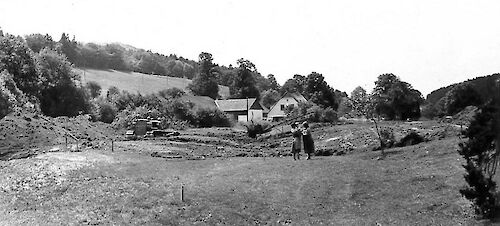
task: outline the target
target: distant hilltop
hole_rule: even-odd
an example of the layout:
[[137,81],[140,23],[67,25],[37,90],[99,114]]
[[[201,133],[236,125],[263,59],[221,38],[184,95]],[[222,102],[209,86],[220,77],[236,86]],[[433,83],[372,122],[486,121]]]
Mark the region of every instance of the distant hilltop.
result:
[[447,92],[451,90],[454,87],[461,84],[467,84],[472,86],[478,93],[481,97],[482,100],[487,100],[494,95],[500,95],[496,91],[496,85],[495,81],[500,78],[500,74],[496,73],[491,75],[479,77],[462,82],[443,87],[433,91],[429,94],[428,94],[426,98],[427,104],[432,104],[432,105],[436,104],[439,100],[445,96]]

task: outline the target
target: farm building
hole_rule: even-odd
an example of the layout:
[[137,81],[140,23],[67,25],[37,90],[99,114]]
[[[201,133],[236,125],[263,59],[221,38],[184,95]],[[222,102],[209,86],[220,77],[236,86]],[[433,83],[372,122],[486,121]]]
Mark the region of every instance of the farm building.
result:
[[256,98],[249,98],[247,99],[235,99],[219,100],[215,100],[215,103],[219,109],[227,114],[232,118],[240,122],[255,121],[263,120],[264,118],[265,107],[262,106]]
[[307,102],[307,101],[304,96],[299,93],[288,93],[288,92],[283,95],[281,99],[276,102],[270,109],[268,114],[268,118],[273,121],[276,121],[283,118],[287,116],[285,112],[285,109],[289,106],[295,107],[299,105],[297,104],[303,102]]

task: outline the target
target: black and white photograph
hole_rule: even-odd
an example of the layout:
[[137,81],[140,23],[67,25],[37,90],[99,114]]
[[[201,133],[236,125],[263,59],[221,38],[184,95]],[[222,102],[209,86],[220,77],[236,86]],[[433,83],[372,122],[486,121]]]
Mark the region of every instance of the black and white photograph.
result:
[[0,225],[299,225],[500,225],[500,27],[500,0],[252,0],[0,0]]

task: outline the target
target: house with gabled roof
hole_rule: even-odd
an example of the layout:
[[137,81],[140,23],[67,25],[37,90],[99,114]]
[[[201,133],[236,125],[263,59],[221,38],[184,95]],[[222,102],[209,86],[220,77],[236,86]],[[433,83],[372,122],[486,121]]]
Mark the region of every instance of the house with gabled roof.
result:
[[249,98],[245,99],[233,99],[219,100],[215,100],[215,103],[220,110],[224,112],[233,119],[240,122],[254,121],[258,121],[263,120],[265,107],[255,98]]
[[268,117],[269,120],[276,121],[286,117],[285,109],[289,106],[293,107],[297,107],[299,103],[306,102],[307,102],[306,98],[304,96],[297,92],[293,93],[290,93],[286,92],[270,109],[267,117]]

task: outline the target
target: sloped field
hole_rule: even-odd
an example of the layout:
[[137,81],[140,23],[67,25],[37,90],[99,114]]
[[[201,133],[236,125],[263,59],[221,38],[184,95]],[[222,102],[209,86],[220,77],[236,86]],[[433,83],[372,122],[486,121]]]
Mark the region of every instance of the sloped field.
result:
[[[90,81],[94,81],[101,85],[103,94],[107,91],[109,87],[114,86],[121,90],[125,90],[131,93],[152,94],[165,89],[174,88],[178,88],[186,91],[189,84],[190,84],[191,80],[182,78],[163,76],[143,74],[136,72],[124,72],[112,70],[78,69],[76,70],[82,77],[82,82],[85,83]],[[229,97],[229,88],[225,86],[219,86],[219,94],[223,97]]]

